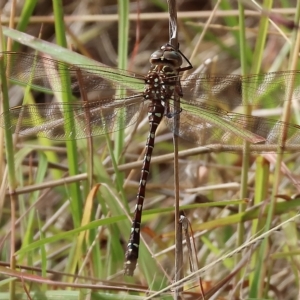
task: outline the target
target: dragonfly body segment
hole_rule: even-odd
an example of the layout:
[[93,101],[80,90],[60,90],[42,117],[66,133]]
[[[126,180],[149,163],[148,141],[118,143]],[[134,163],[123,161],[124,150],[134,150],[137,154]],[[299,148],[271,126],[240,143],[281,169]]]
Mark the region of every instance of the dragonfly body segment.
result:
[[174,96],[175,88],[180,86],[180,83],[177,78],[182,62],[181,56],[175,51],[171,45],[166,44],[161,49],[157,51],[151,56],[150,61],[153,64],[151,69],[146,77],[146,84],[144,94],[145,100],[151,101],[148,107],[149,133],[146,143],[144,158],[140,178],[139,187],[137,195],[137,201],[132,222],[131,232],[125,256],[125,274],[132,276],[137,263],[140,240],[140,227],[142,215],[142,210],[144,202],[147,181],[150,170],[150,165],[152,154],[154,148],[155,136],[156,130],[163,117],[169,113],[169,100]]

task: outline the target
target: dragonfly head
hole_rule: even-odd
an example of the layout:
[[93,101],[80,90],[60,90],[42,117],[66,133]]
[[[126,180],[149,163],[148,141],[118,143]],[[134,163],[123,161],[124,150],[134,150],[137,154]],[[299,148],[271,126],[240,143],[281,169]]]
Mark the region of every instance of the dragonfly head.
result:
[[153,53],[150,58],[150,63],[153,65],[164,65],[172,67],[177,69],[178,68],[182,65],[182,57],[180,53],[171,45],[169,44],[165,44],[158,50]]

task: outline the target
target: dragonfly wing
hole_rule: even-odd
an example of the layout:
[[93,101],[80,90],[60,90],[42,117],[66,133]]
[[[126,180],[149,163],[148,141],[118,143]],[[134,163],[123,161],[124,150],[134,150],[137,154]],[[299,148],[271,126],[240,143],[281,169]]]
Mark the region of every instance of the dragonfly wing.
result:
[[[131,91],[142,92],[144,85],[144,77],[140,75],[131,72],[110,67],[82,65],[72,65],[51,59],[47,57],[18,52],[3,52],[2,54],[5,60],[9,62],[9,71],[8,69],[9,79],[13,82],[22,85],[28,85],[35,89],[46,92],[58,91],[63,92],[65,91],[65,85],[60,75],[64,72],[68,74],[71,80],[71,88],[74,93],[80,93],[78,76],[79,76],[83,91],[92,91],[94,90],[111,93],[121,88],[126,88]],[[106,97],[112,95],[102,95]]]
[[[268,146],[272,145],[276,146],[278,142],[283,140],[285,130],[287,135],[284,146],[294,146],[300,144],[300,126],[286,123],[272,119],[258,117],[230,112],[207,104],[202,104],[196,108],[183,102],[180,116],[180,123],[179,128],[176,134],[189,141],[202,145],[216,144],[227,145],[238,146],[242,145],[245,140],[249,141],[250,143],[262,146]],[[174,132],[174,118],[165,118],[169,128]],[[263,147],[261,147],[262,150],[256,152],[264,152]]]
[[[0,117],[0,126],[6,128],[5,119],[7,116],[10,120],[10,127],[12,131],[21,135],[36,135],[57,140],[63,140],[78,139],[100,135],[122,129],[136,122],[138,117],[138,113],[142,111],[143,99],[138,96],[133,96],[129,98],[108,100],[92,101],[86,103],[82,102],[78,102],[70,104],[58,103],[44,104],[26,105],[15,107],[4,113]],[[70,111],[74,114],[74,119],[67,119],[63,117],[63,112]],[[65,130],[66,123],[70,130],[67,134]]]
[[250,105],[256,108],[261,107],[269,108],[279,106],[283,101],[288,100],[285,93],[293,82],[293,90],[292,101],[300,101],[300,71],[286,71],[284,72],[277,72],[244,76],[227,74],[225,75],[193,74],[181,81],[183,96],[186,102],[196,106],[202,103],[214,104],[223,109],[230,111],[240,106]]

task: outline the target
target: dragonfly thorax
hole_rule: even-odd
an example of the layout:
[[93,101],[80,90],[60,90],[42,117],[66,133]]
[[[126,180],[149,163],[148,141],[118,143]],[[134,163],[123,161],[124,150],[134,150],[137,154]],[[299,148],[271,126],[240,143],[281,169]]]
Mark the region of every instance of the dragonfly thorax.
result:
[[158,101],[156,100],[163,101],[163,102],[171,98],[174,92],[174,88],[176,83],[176,81],[174,81],[174,75],[173,78],[169,78],[164,72],[150,71],[146,77],[145,80],[144,98],[147,100]]

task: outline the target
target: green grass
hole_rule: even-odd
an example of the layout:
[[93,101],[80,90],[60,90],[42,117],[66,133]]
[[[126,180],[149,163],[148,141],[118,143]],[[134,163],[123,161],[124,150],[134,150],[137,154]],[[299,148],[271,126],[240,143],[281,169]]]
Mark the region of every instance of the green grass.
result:
[[[160,127],[151,167],[150,180],[147,186],[142,228],[143,239],[138,264],[133,278],[123,276],[124,253],[131,226],[129,213],[134,209],[143,150],[148,132],[145,109],[140,127],[133,126],[110,134],[93,138],[92,149],[86,140],[73,140],[66,143],[38,137],[19,137],[15,143],[10,130],[4,131],[6,156],[0,160],[2,184],[0,196],[1,210],[0,226],[2,239],[0,299],[27,299],[26,289],[33,299],[54,299],[59,296],[68,299],[85,299],[90,293],[92,299],[145,299],[148,291],[160,293],[159,299],[173,299],[170,288],[174,288],[174,198],[172,153],[173,146],[163,123]],[[292,184],[291,177],[297,175],[298,157],[291,154],[283,156],[291,176],[280,176],[279,163],[275,174],[264,157],[226,153],[205,153],[195,145],[180,140],[180,184],[182,207],[191,225],[199,270],[189,271],[187,249],[184,243],[184,290],[197,293],[194,298],[200,300],[199,275],[207,298],[223,287],[220,296],[243,295],[243,299],[277,299],[278,293],[285,295],[285,299],[294,299],[298,293],[298,227],[297,210],[300,200],[292,195],[298,193],[298,187]],[[83,16],[80,11],[72,14],[77,18],[72,25],[68,19],[71,8],[62,6],[61,1],[52,1],[56,6],[48,8],[54,16],[55,24],[45,22],[41,39],[34,39],[25,34],[30,29],[39,32],[40,24],[29,18],[33,12],[46,18],[46,7],[35,7],[34,1],[27,1],[24,6],[18,27],[22,32],[3,28],[4,35],[20,43],[14,43],[12,49],[40,51],[67,63],[91,65],[93,57],[104,63],[126,69],[128,58],[134,62],[130,71],[145,74],[150,65],[148,61],[151,53],[168,41],[168,19],[144,21],[145,14],[161,9],[161,3],[154,1],[142,12],[140,24],[129,20],[129,7],[127,1],[114,2],[117,6],[103,7],[103,13],[112,9],[118,16],[120,23],[77,19]],[[247,74],[289,69],[288,56],[284,40],[272,33],[276,30],[270,27],[268,18],[244,15],[235,2],[232,7],[222,1],[220,9],[229,15],[214,19],[214,24],[227,27],[215,29],[210,26],[192,63],[196,67],[208,58],[219,58],[209,66],[213,73],[234,73]],[[202,32],[202,27],[190,22],[199,20],[187,17],[179,20],[180,49],[189,58]],[[0,63],[3,98],[3,109],[8,110],[9,105],[21,105],[19,93],[9,97],[6,86],[13,92],[13,85],[6,84],[3,68]],[[44,94],[27,89],[24,92],[23,104],[44,101]],[[65,101],[74,101],[71,94],[55,92],[55,97]],[[129,84],[141,92],[141,86],[134,77]],[[141,41],[136,41],[135,26],[141,27]],[[69,50],[70,45],[84,52],[84,56]],[[68,42],[65,38],[68,31],[77,31]],[[61,70],[62,83],[68,83],[65,70]],[[129,55],[136,45],[139,50],[134,58]],[[104,95],[87,95],[96,100]],[[126,87],[129,83],[120,82],[121,77],[115,81]],[[47,90],[47,100],[52,97],[51,91]],[[229,29],[240,24],[239,31]],[[67,124],[66,130],[72,131],[72,124]],[[76,178],[74,183],[66,183],[70,178]],[[189,148],[195,148],[193,154],[188,154]],[[194,3],[193,12],[200,8]],[[248,28],[249,24],[255,29],[255,33]],[[96,72],[101,73],[101,63]],[[14,192],[9,198],[8,190]],[[17,219],[15,227],[10,224]],[[25,190],[32,186],[31,193]],[[289,35],[290,30],[282,28]],[[285,1],[287,8],[292,6]],[[71,89],[66,85],[63,90]],[[234,9],[239,15],[233,14]]]

